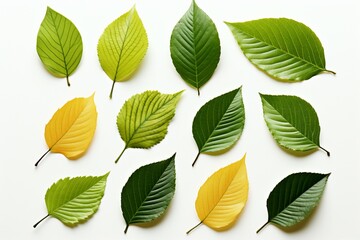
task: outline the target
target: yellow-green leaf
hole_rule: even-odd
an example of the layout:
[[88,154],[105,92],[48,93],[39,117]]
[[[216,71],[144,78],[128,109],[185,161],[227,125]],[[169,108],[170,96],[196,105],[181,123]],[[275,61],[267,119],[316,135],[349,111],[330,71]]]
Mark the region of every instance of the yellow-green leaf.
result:
[[120,135],[126,144],[116,161],[116,164],[127,148],[141,148],[148,149],[161,142],[165,138],[169,124],[175,114],[176,107],[183,91],[172,94],[163,94],[157,91],[147,91],[133,96],[125,102],[117,117],[117,124]]
[[200,220],[199,224],[186,233],[190,232],[198,226],[203,223],[215,230],[219,231],[228,229],[235,222],[245,205],[248,197],[248,181],[245,160],[245,155],[242,159],[219,170],[209,177],[199,190],[195,205],[198,216]]
[[100,63],[104,71],[113,82],[110,94],[111,99],[115,82],[121,82],[129,79],[139,66],[147,51],[148,45],[148,41],[146,31],[140,18],[134,6],[131,10],[121,16],[110,24],[105,30],[99,40],[97,50]]
[[72,160],[79,158],[86,152],[93,138],[95,132],[97,119],[97,113],[94,101],[94,94],[87,98],[76,98],[68,102],[61,108],[56,111],[52,118],[45,127],[45,138],[49,149],[38,161],[35,165],[35,167],[48,152],[60,153]]
[[46,206],[49,214],[43,218],[33,226],[35,228],[44,220],[48,217],[51,216],[56,218],[66,225],[72,227],[85,221],[94,215],[97,211],[104,195],[107,179],[109,172],[102,176],[86,176],[71,178],[68,177],[60,180],[53,184],[47,191],[45,197]]

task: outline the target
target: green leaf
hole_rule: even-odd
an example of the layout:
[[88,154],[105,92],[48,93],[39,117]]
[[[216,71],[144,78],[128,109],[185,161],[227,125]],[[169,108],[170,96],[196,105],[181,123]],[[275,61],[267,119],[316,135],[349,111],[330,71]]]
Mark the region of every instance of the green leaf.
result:
[[306,173],[296,173],[290,175],[277,184],[269,196],[267,200],[268,218],[268,222],[261,227],[257,232],[257,233],[265,227],[268,223],[272,223],[278,226],[285,227],[290,227],[306,219],[317,205],[318,205],[330,174]]
[[69,77],[76,69],[80,62],[83,50],[83,45],[81,36],[75,25],[68,19],[62,15],[48,7],[44,18],[39,29],[37,37],[37,52],[46,69],[55,76],[61,78],[66,78],[68,86],[70,86]]
[[299,81],[306,80],[322,72],[332,72],[325,69],[325,61],[324,50],[320,41],[313,31],[305,25],[296,21],[290,19],[282,18],[277,19],[273,18],[266,18],[257,20],[239,23],[226,23],[232,32],[240,47],[245,55],[254,65],[263,70],[272,77],[279,80],[290,81]]
[[294,151],[303,151],[301,152],[309,151],[320,148],[326,152],[328,156],[331,156],[329,152],[320,146],[319,140],[320,130],[319,121],[316,112],[310,104],[304,100],[296,96],[276,95],[266,95],[260,94],[261,99],[262,101],[264,117],[266,123],[273,137],[281,146]]
[[47,191],[45,198],[46,205],[48,211],[48,215],[35,224],[34,228],[42,221],[49,216],[52,216],[58,219],[63,223],[69,226],[74,226],[90,218],[98,209],[105,190],[107,178],[109,173],[102,176],[93,176],[69,178],[61,179],[52,185]]
[[122,139],[125,143],[124,149],[116,160],[117,162],[127,148],[149,148],[161,142],[167,133],[168,126],[175,114],[175,109],[183,91],[178,92],[174,94],[162,94],[157,91],[146,91],[143,93],[134,95],[129,99],[127,100],[121,109],[117,117],[117,126]]
[[113,82],[110,94],[110,100],[112,97],[115,82],[120,82],[128,80],[138,68],[147,51],[148,45],[148,41],[146,31],[140,18],[134,6],[134,7],[114,21],[105,29],[99,40],[97,48],[99,60],[102,68],[108,76]]
[[175,153],[172,157],[166,160],[143,166],[136,170],[130,177],[122,190],[121,197],[121,206],[124,218],[126,222],[126,228],[124,232],[126,233],[130,224],[133,224],[149,222],[163,215],[170,203],[174,195],[175,189]]
[[220,41],[216,27],[212,20],[196,5],[195,1],[193,1],[189,9],[176,25],[173,30],[171,37],[170,45],[171,57],[174,65],[177,71],[186,82],[197,89],[199,94],[200,94],[199,90],[212,76],[218,64],[220,56]]
[[192,166],[194,166],[200,154],[200,153],[211,152],[217,152],[228,149],[238,141],[243,131],[245,120],[245,111],[242,96],[242,87],[217,97],[211,100],[201,107],[197,113],[193,121],[192,132],[193,130],[193,136],[197,144],[199,151],[194,162],[193,162]]

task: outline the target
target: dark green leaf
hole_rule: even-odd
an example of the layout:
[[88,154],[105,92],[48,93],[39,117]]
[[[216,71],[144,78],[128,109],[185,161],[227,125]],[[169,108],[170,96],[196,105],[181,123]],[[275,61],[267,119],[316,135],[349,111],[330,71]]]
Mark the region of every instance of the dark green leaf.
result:
[[269,223],[272,223],[278,226],[285,227],[290,227],[306,219],[313,210],[318,204],[325,188],[329,174],[307,173],[296,173],[290,175],[284,179],[278,184],[276,186],[270,194],[267,201],[268,217],[268,222],[257,231],[258,232]]
[[193,136],[198,146],[199,152],[193,164],[193,167],[200,153],[211,152],[218,152],[227,149],[237,142],[240,137],[244,127],[245,119],[245,111],[242,96],[242,87],[217,97],[211,100],[201,107],[197,113],[193,121],[192,132],[193,130]]
[[173,197],[175,190],[175,153],[172,157],[166,160],[150,164],[139,168],[132,174],[123,188],[121,195],[121,206],[126,225],[125,234],[130,224],[142,223],[149,222],[161,216],[165,211],[169,205]]
[[200,94],[199,90],[212,76],[218,64],[220,56],[220,42],[217,30],[215,25],[208,15],[199,8],[193,0],[193,2],[189,9],[176,25],[171,36],[170,46],[172,61],[177,71],[186,82],[196,88]]

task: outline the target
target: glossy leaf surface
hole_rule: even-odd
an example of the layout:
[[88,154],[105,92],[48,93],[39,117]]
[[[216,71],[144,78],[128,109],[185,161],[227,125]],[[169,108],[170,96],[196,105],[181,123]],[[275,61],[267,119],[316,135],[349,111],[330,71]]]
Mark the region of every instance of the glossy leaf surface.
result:
[[267,201],[268,217],[268,222],[256,232],[258,232],[269,223],[272,223],[278,226],[285,227],[290,227],[306,219],[318,204],[325,188],[328,178],[330,174],[306,173],[296,173],[290,175],[277,184],[276,186],[270,194]]
[[175,153],[172,157],[166,160],[150,164],[139,168],[132,174],[123,188],[121,195],[121,206],[126,225],[125,233],[126,233],[130,224],[150,222],[164,214],[170,203],[175,193]]
[[198,94],[200,94],[199,90],[212,76],[218,64],[220,56],[220,42],[216,26],[207,14],[197,6],[194,0],[191,6],[185,14],[179,21],[174,28],[171,36],[170,45],[171,57],[174,65],[177,71],[183,79],[183,80],[198,90]]
[[[241,87],[230,92],[226,93],[211,100],[201,107],[197,113],[193,121],[192,132],[193,130],[193,136],[197,144],[199,150],[198,154],[206,152],[216,152],[227,149],[236,143],[239,139],[243,130],[245,122],[245,111],[242,96],[242,89]],[[194,165],[197,159],[196,158],[193,164]]]
[[319,138],[320,134],[320,127],[318,117],[313,107],[306,101],[296,96],[278,95],[268,95],[260,94],[263,107],[264,118],[267,125],[274,138],[281,146],[294,151],[303,151],[301,152],[309,151],[320,148],[327,152],[328,156],[330,153],[321,147]]
[[240,47],[245,55],[254,65],[263,70],[272,77],[276,79],[288,81],[299,81],[306,80],[324,71],[331,72],[325,69],[325,58],[323,46],[314,32],[307,26],[299,22],[290,19],[282,18],[266,18],[247,22],[231,23],[226,23],[232,32]]

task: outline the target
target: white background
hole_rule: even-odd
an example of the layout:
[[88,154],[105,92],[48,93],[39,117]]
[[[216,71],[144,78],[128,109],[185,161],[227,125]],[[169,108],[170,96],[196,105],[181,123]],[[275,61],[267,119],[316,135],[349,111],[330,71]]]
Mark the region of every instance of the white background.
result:
[[[1,74],[0,97],[0,144],[1,148],[0,185],[0,239],[133,239],[181,240],[256,239],[273,240],[292,239],[297,240],[310,239],[351,240],[360,239],[359,222],[360,145],[359,82],[359,7],[356,0],[305,0],[299,1],[277,0],[270,1],[208,0],[197,0],[198,4],[213,20],[217,26],[221,42],[221,58],[217,69],[211,80],[202,88],[200,96],[179,77],[170,58],[169,42],[172,29],[190,5],[190,0],[106,0],[100,1],[78,0],[46,0],[30,1],[26,0],[8,1],[0,0],[0,70]],[[287,17],[304,23],[314,30],[324,46],[328,69],[337,72],[336,76],[329,74],[321,74],[301,83],[286,83],[275,81],[257,69],[245,58],[224,21],[246,21],[266,17]],[[120,192],[131,173],[143,165],[170,157],[176,151],[177,186],[175,196],[165,216],[151,227],[130,226],[128,233],[124,235],[125,224],[120,207]],[[158,90],[164,93],[172,93],[185,89],[184,93],[164,140],[150,150],[129,149],[117,165],[113,162],[124,146],[116,127],[116,116],[125,100],[134,94],[151,89]],[[319,116],[321,128],[321,145],[331,152],[330,159],[320,150],[303,157],[295,156],[281,149],[272,138],[262,117],[262,108],[258,92],[269,94],[284,94],[300,96],[312,104]],[[203,225],[187,236],[185,232],[199,222],[194,206],[198,189],[213,172],[241,158],[245,153],[250,186],[248,202],[235,225],[225,232],[217,232]],[[98,39],[107,25],[131,8],[135,2],[148,34],[149,49],[140,69],[130,81],[116,84],[113,99],[109,100],[108,95],[112,84],[99,65],[96,48]],[[243,84],[243,94],[246,111],[246,122],[244,131],[239,142],[227,153],[218,156],[202,155],[193,169],[191,164],[197,152],[191,129],[193,117],[199,108],[210,99],[236,88]],[[266,198],[275,185],[289,174],[302,171],[332,173],[319,206],[309,220],[301,228],[287,232],[270,225],[257,235],[256,230],[267,221]],[[76,97],[86,97],[94,93],[99,116],[95,137],[86,155],[72,162],[59,154],[49,154],[36,169],[33,164],[47,149],[44,138],[44,127],[55,111],[68,101]],[[33,230],[32,225],[47,214],[44,198],[47,188],[61,178],[69,176],[101,175],[111,170],[103,200],[98,211],[89,221],[74,228],[67,227],[55,218],[49,218]],[[70,77],[71,87],[67,87],[65,79],[57,79],[46,72],[36,53],[36,35],[48,5],[73,21],[82,35],[84,47],[83,59],[76,72]]]

